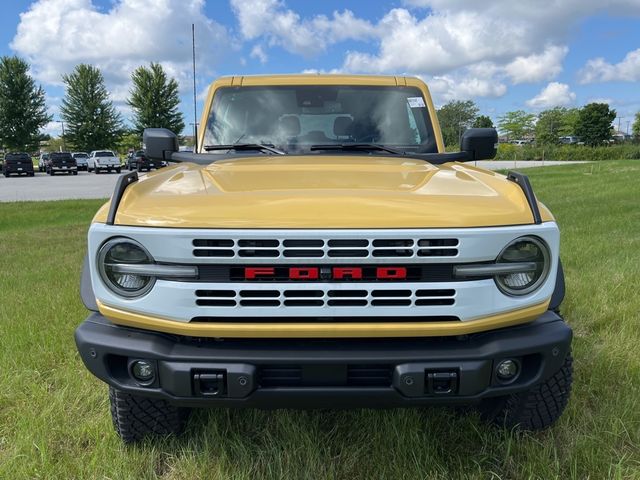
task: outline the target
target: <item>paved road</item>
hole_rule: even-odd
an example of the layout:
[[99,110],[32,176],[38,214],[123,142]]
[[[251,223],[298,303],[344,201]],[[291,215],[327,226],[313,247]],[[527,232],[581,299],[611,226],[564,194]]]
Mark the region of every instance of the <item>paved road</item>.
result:
[[[12,176],[8,178],[0,175],[0,202],[23,201],[59,200],[66,199],[83,199],[106,198],[111,197],[118,175],[113,173],[97,175],[93,173],[79,172],[77,176],[67,175],[58,175],[51,177],[37,171],[34,177],[18,177]],[[478,161],[477,166],[494,170],[501,169],[518,169],[541,166],[564,165],[571,163],[584,163],[586,162],[548,161],[521,161],[517,162],[509,161]]]

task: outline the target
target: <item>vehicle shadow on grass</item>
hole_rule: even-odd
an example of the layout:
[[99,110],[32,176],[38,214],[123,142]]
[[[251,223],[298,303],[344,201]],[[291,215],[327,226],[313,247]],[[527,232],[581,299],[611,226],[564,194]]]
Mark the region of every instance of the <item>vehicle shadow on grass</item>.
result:
[[216,467],[217,472],[222,467],[231,476],[242,478],[245,473],[256,478],[425,478],[457,478],[475,472],[483,479],[490,472],[506,472],[511,442],[528,435],[503,430],[486,424],[472,411],[447,408],[417,408],[411,409],[311,410],[243,410],[199,409],[194,411],[184,436],[171,440],[166,446],[174,455],[194,458],[206,468]]

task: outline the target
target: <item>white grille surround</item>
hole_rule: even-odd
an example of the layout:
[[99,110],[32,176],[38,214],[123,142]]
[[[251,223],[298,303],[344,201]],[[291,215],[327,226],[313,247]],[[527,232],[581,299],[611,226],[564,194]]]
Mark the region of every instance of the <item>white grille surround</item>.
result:
[[[135,313],[187,323],[197,317],[242,318],[252,317],[268,321],[268,317],[303,317],[326,318],[339,323],[341,317],[370,317],[373,322],[376,318],[455,317],[464,322],[539,304],[549,299],[554,290],[559,250],[559,230],[553,221],[538,225],[453,229],[342,230],[224,230],[157,228],[93,224],[88,233],[90,266],[95,297],[103,304]],[[128,237],[140,242],[157,261],[165,263],[190,264],[253,265],[257,264],[305,266],[322,264],[363,266],[444,263],[462,264],[494,260],[505,246],[516,238],[526,235],[539,237],[550,247],[551,267],[548,277],[539,289],[521,297],[510,297],[500,292],[492,279],[439,282],[300,282],[198,282],[158,279],[150,292],[141,298],[127,299],[118,296],[106,287],[97,273],[96,260],[100,245],[114,237]],[[193,254],[193,239],[232,239],[236,245],[243,239],[358,239],[457,239],[457,255],[453,257],[434,256],[345,258],[341,257],[252,258],[238,257],[222,258],[208,257],[196,258]],[[258,291],[277,292],[277,301],[270,304],[242,304],[241,291]],[[331,302],[330,291],[364,291],[366,296],[357,298],[366,301],[347,304]],[[424,290],[454,291],[445,302],[418,302],[417,292]],[[321,304],[295,304],[284,292],[321,292],[321,296],[298,298],[322,300]],[[407,300],[411,303],[373,302],[374,299],[392,300],[387,296],[374,297],[373,291],[410,291],[409,295],[392,298]],[[226,298],[235,302],[222,305],[197,300],[219,298],[214,295],[198,295],[198,291],[229,292]]]

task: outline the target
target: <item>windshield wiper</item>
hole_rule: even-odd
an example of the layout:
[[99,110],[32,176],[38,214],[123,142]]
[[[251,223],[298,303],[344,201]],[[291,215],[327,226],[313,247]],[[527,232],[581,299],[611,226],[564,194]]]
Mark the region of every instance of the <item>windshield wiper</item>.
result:
[[275,154],[282,155],[286,153],[273,147],[269,145],[264,144],[250,143],[236,143],[234,144],[208,145],[206,145],[203,147],[205,151],[222,150],[254,150],[267,151]]
[[337,143],[335,144],[321,144],[311,145],[310,149],[311,151],[322,150],[345,150],[382,151],[398,155],[403,155],[404,152],[379,144],[371,143]]

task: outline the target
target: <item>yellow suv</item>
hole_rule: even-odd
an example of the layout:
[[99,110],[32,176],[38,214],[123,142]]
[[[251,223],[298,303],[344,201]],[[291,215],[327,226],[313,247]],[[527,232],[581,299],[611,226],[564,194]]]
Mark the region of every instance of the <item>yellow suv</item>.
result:
[[128,443],[151,434],[180,434],[193,406],[318,408],[380,406],[475,405],[491,420],[505,426],[541,430],[557,420],[568,401],[572,379],[571,330],[558,313],[565,287],[559,255],[559,230],[550,211],[536,199],[527,177],[514,172],[504,176],[464,162],[494,158],[497,141],[495,129],[469,129],[462,135],[460,152],[445,153],[437,116],[427,87],[420,79],[389,76],[291,75],[222,78],[211,84],[194,153],[180,152],[176,135],[165,129],[146,129],[144,136],[146,156],[172,165],[139,179],[136,171],[120,177],[111,200],[98,211],[88,232],[88,251],[80,289],[90,315],[76,330],[76,343],[87,369],[109,385],[112,415],[117,432]]

